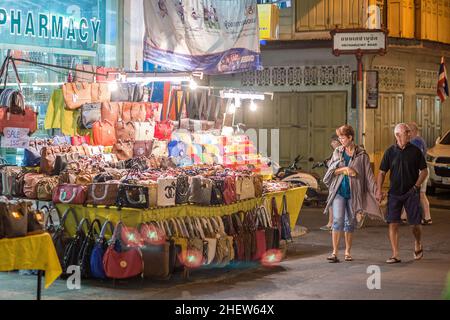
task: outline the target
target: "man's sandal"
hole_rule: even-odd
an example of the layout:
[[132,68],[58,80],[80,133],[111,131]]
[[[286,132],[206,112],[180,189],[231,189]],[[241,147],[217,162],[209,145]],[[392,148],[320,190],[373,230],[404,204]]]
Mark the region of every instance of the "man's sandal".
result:
[[395,257],[392,257],[385,262],[389,264],[400,263],[401,261],[401,260]]
[[328,255],[327,260],[331,263],[336,263],[340,262],[340,261],[335,254],[333,254],[329,256]]

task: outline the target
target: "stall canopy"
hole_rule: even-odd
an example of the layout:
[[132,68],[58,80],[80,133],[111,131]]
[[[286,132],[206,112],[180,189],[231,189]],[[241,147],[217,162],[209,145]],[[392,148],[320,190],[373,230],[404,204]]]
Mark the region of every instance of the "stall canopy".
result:
[[144,0],[144,12],[146,31],[146,35],[144,39],[144,60],[159,65],[182,71],[201,71],[207,74],[233,73],[258,69],[260,65],[259,28],[256,0],[187,0],[183,1],[149,0]]

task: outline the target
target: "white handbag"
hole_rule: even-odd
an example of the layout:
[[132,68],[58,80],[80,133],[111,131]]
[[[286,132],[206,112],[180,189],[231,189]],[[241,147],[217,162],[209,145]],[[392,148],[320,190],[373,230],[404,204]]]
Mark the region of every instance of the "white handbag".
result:
[[151,156],[152,155],[156,157],[168,157],[169,155],[168,149],[168,145],[167,141],[154,140],[153,143]]
[[154,123],[149,121],[145,121],[147,122],[134,122],[135,130],[135,140],[138,141],[149,141],[153,140],[154,136]]
[[158,186],[157,187],[157,205],[160,206],[175,206],[176,188],[177,179],[172,177],[166,177],[164,178],[159,178],[157,181]]
[[253,179],[251,176],[238,176],[236,179],[236,188],[237,200],[243,200],[255,198],[255,191]]

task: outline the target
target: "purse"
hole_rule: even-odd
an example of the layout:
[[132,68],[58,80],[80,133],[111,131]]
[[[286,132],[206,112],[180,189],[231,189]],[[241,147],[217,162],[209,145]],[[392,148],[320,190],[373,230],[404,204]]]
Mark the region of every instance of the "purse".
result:
[[149,141],[153,140],[154,136],[154,125],[151,121],[148,121],[144,122],[134,122],[135,134],[135,140],[148,141]]
[[263,179],[262,175],[256,174],[252,176],[254,185],[255,195],[256,198],[262,197],[263,193]]
[[235,178],[232,176],[226,176],[224,180],[224,188],[222,192],[223,194],[224,199],[224,203],[228,205],[237,201],[236,192],[236,187]]
[[101,66],[97,66],[96,71],[96,81],[99,82],[107,82],[114,81],[116,80],[116,76],[119,71],[117,68],[110,68]]
[[81,146],[86,144],[88,145],[92,144],[90,142],[90,136],[91,135],[87,134],[83,136],[77,135],[71,137],[71,142],[72,146]]
[[159,140],[170,140],[173,129],[173,125],[170,120],[165,120],[163,121],[157,121],[156,120],[154,137]]
[[[96,68],[94,65],[84,64],[77,64],[75,67],[76,70],[74,80],[76,82],[87,82],[91,83],[95,82],[95,78]],[[87,71],[88,72],[83,72],[83,71]]]
[[30,106],[26,106],[23,112],[18,114],[14,114],[9,111],[7,107],[0,107],[0,133],[3,133],[4,127],[15,128],[24,128],[29,129],[29,135],[33,134],[37,129],[37,123],[38,113],[33,110]]
[[127,122],[121,121],[117,123],[116,124],[116,139],[119,140],[127,141],[131,141],[135,139],[135,130],[134,123],[132,122]]
[[111,93],[109,89],[109,85],[106,83],[91,83],[91,88],[92,102],[98,102],[100,103],[105,102],[109,102],[111,98]]
[[167,177],[164,178],[158,178],[157,182],[158,186],[157,191],[157,205],[160,206],[175,206],[176,190],[177,182],[177,178]]
[[103,183],[94,183],[88,185],[87,194],[87,198],[86,203],[93,205],[116,206],[117,195],[119,190],[119,181],[110,181]]
[[280,246],[281,234],[281,218],[278,212],[278,210],[275,197],[272,197],[271,204],[272,209],[271,214],[271,221],[272,227],[274,230],[273,242],[272,247],[277,248],[281,247]]
[[67,244],[71,238],[68,234],[65,229],[65,223],[70,214],[74,220],[76,225],[78,226],[79,222],[75,209],[70,206],[63,214],[59,224],[56,228],[52,236],[52,240],[54,245],[61,265],[63,265],[64,261],[64,255],[65,249]]
[[168,157],[168,145],[167,141],[154,140],[153,143],[152,147],[152,151],[151,155],[159,158],[164,157]]
[[237,199],[238,201],[255,198],[255,190],[254,186],[253,177],[251,176],[237,176],[236,181],[236,193]]
[[53,203],[75,204],[79,204],[81,205],[85,203],[87,194],[87,187],[82,185],[64,184],[60,184],[54,190],[52,199]]
[[64,101],[67,109],[71,110],[75,110],[80,108],[84,104],[92,102],[91,84],[86,82],[72,82],[70,83],[65,83],[62,88],[63,92]]
[[143,156],[150,157],[151,155],[153,143],[152,141],[136,141],[134,142],[133,151],[133,157],[141,157]]
[[212,180],[205,178],[201,176],[196,176],[191,178],[189,196],[189,202],[194,204],[201,205],[211,205],[212,184]]
[[83,218],[78,225],[75,235],[68,240],[65,246],[62,265],[63,273],[67,273],[68,267],[72,265],[78,265],[78,257],[81,250],[82,245],[90,228],[90,224],[88,218]]
[[55,156],[55,160],[54,167],[52,173],[54,175],[58,175],[63,171],[64,171],[68,164],[69,163],[78,160],[79,156],[77,153],[65,153],[63,154],[58,154]]
[[111,235],[114,233],[114,227],[112,223],[108,220],[102,225],[100,233],[96,239],[95,243],[90,256],[90,273],[91,277],[99,279],[106,279],[106,276],[103,264],[103,260],[104,254],[107,248],[107,242],[105,237],[107,228],[109,227]]
[[92,253],[94,247],[96,243],[96,239],[99,237],[102,227],[101,222],[96,218],[91,224],[88,232],[82,244],[78,255],[78,259],[77,263],[80,267],[80,273],[83,278],[91,278],[90,260]]
[[124,142],[120,140],[114,144],[112,151],[112,153],[116,154],[116,155],[119,160],[127,160],[132,158],[133,156],[133,143],[131,142]]
[[108,120],[108,121],[114,125],[117,122],[121,119],[122,102],[103,102],[101,105],[101,117],[102,121]]
[[212,182],[212,186],[211,203],[213,205],[223,205],[224,203],[224,198],[222,190],[224,189],[224,181],[222,178],[218,177],[213,177],[211,178]]
[[132,101],[131,97],[132,97],[134,89],[134,85],[129,83],[117,83],[117,86],[116,90],[112,91],[110,101],[115,102],[117,102]]
[[48,201],[52,200],[53,190],[58,186],[59,182],[59,177],[57,176],[46,176],[37,182],[36,189],[37,199],[42,200]]
[[182,174],[177,176],[176,185],[176,190],[175,203],[178,204],[184,204],[189,202],[189,178],[186,174]]
[[291,233],[290,218],[289,212],[288,212],[287,208],[287,204],[286,195],[283,195],[283,206],[280,220],[281,224],[281,230],[280,235],[282,240],[289,240],[293,241]]
[[44,212],[39,210],[35,210],[37,211],[28,211],[27,218],[27,234],[33,234],[40,233],[44,232],[45,218]]
[[146,121],[146,110],[145,103],[139,102],[133,102],[132,104],[131,102],[130,115],[130,121],[137,122],[142,122]]
[[93,145],[111,146],[115,144],[117,142],[116,137],[116,131],[114,127],[114,124],[108,120],[101,120],[103,121],[98,121],[93,124],[92,132],[93,136]]
[[32,173],[28,173],[24,175],[24,183],[23,192],[25,196],[26,197],[30,199],[37,199],[37,184],[41,179],[45,177],[45,175],[44,174]]
[[116,204],[118,207],[141,208],[139,209],[149,208],[149,192],[147,187],[140,186],[136,185],[125,184],[121,184],[118,191],[117,196]]
[[134,247],[125,250],[119,238],[120,230],[122,226],[122,222],[119,222],[116,226],[112,237],[111,242],[106,251],[103,258],[103,264],[106,276],[113,279],[124,279],[136,276],[142,273],[143,269],[142,253],[138,248]]
[[28,224],[27,219],[27,213],[26,209],[23,204],[17,203],[10,203],[0,202],[0,238],[10,238],[21,237],[26,236]]
[[81,109],[80,122],[79,127],[82,129],[92,129],[94,123],[101,120],[101,104],[99,103],[89,103],[81,105]]

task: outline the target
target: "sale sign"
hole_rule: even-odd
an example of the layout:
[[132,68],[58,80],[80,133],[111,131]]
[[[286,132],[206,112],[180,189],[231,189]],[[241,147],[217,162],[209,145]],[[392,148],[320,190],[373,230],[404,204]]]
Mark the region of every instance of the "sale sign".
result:
[[24,148],[28,147],[29,143],[29,129],[27,128],[10,128],[6,127],[3,131],[3,136],[1,139],[1,147],[14,148]]

